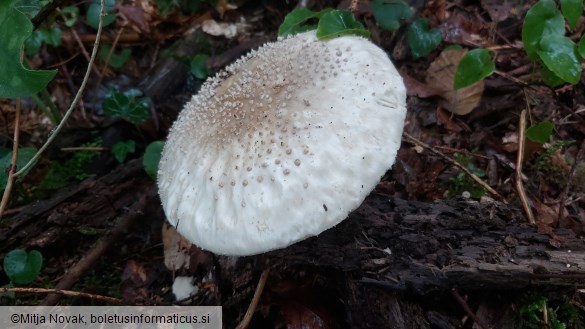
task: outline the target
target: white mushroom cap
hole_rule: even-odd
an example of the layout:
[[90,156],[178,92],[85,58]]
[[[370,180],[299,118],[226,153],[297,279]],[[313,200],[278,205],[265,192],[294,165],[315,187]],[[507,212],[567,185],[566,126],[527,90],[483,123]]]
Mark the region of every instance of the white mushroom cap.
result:
[[358,207],[393,163],[400,144],[406,109],[406,93],[403,81],[385,52],[362,37],[346,36],[324,41],[318,41],[313,31],[267,44],[241,59],[205,83],[199,93],[188,102],[171,129],[163,151],[158,174],[159,192],[167,218],[185,238],[202,248],[223,255],[251,255],[284,247],[320,233],[344,220],[351,211]]

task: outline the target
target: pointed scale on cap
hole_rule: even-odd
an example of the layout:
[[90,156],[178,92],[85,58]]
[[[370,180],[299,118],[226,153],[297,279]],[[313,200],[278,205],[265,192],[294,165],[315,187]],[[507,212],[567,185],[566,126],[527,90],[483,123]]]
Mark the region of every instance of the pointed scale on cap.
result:
[[226,255],[251,255],[285,247],[308,237],[314,236],[342,221],[353,210],[358,207],[393,163],[400,144],[406,109],[406,94],[403,81],[385,52],[363,37],[346,36],[324,41],[318,40],[312,31],[264,45],[236,62],[206,82],[198,93],[185,106],[171,129],[163,151],[158,174],[159,192],[168,221],[186,238],[203,249]]

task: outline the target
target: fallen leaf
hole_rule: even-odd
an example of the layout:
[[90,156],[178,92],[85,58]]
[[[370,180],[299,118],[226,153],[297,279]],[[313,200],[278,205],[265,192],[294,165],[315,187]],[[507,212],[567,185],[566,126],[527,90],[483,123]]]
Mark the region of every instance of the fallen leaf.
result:
[[551,207],[543,203],[538,200],[534,199],[533,203],[537,213],[536,218],[539,222],[550,225],[555,226],[557,222],[558,218],[558,212]]
[[174,227],[165,222],[163,225],[162,233],[162,237],[164,252],[164,265],[171,271],[175,271],[183,268],[190,269],[190,261],[191,257],[189,252],[191,245],[191,243],[185,239],[178,233]]
[[400,74],[402,77],[407,90],[407,95],[412,96],[417,96],[423,98],[440,95],[442,91],[439,89],[433,88],[424,83],[417,80],[410,76],[405,72],[401,71]]
[[500,22],[508,18],[511,14],[512,5],[511,1],[507,0],[481,0],[481,6],[486,10],[490,17],[493,22]]
[[127,19],[134,28],[140,32],[147,34],[150,34],[150,26],[149,24],[150,16],[147,15],[142,7],[135,6],[130,4],[126,5],[118,5],[117,9],[120,14]]
[[121,277],[120,291],[125,301],[132,303],[142,303],[148,299],[150,293],[149,288],[150,284],[156,279],[157,275],[152,269],[143,263],[133,260],[128,260]]
[[484,84],[483,80],[464,88],[456,90],[453,87],[456,69],[461,60],[468,50],[461,49],[459,50],[449,50],[443,51],[440,55],[430,66],[427,71],[427,77],[426,82],[431,87],[442,91],[440,105],[451,112],[458,115],[464,115],[469,113],[475,109],[479,104],[484,90]]
[[464,129],[452,120],[452,114],[445,111],[442,107],[438,107],[436,111],[437,118],[440,123],[448,130],[458,132],[460,132]]

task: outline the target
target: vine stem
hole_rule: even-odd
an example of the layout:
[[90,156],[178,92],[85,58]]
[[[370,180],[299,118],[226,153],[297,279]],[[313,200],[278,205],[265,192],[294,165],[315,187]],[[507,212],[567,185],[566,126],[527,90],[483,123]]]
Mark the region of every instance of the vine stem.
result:
[[88,80],[91,73],[92,67],[96,57],[103,25],[103,18],[105,14],[104,8],[105,4],[105,0],[100,0],[100,6],[101,6],[97,33],[89,63],[83,80],[79,89],[75,96],[75,97],[60,123],[51,133],[49,137],[42,147],[37,152],[29,162],[21,169],[15,173],[15,177],[19,177],[29,170],[38,160],[42,154],[54,140],[65,125],[69,117],[80,100]]
[[98,29],[94,46],[85,75],[83,79],[82,83],[71,104],[58,126],[52,131],[49,137],[42,147],[37,151],[30,161],[22,168],[15,172],[16,168],[17,153],[19,144],[19,140],[20,104],[19,99],[17,102],[16,119],[14,132],[13,155],[6,188],[5,189],[0,202],[0,221],[8,204],[14,180],[20,176],[24,175],[38,160],[42,154],[55,139],[66,123],[73,110],[81,98],[89,77],[96,57],[103,25],[103,18],[105,15],[104,6],[105,8],[105,0],[100,0],[100,14],[99,18]]

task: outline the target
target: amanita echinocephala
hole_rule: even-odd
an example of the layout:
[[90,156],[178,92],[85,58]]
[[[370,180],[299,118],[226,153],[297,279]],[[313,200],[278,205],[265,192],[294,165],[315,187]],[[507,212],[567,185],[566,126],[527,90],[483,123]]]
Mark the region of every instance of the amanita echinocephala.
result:
[[198,93],[187,103],[172,127],[163,151],[158,174],[158,185],[163,207],[169,222],[187,239],[201,248],[221,255],[251,255],[285,247],[309,237],[314,236],[344,220],[350,212],[359,206],[394,162],[400,143],[406,110],[406,92],[402,79],[384,51],[365,38],[354,36],[344,36],[323,41],[317,39],[314,30],[269,43],[239,60],[206,82]]

